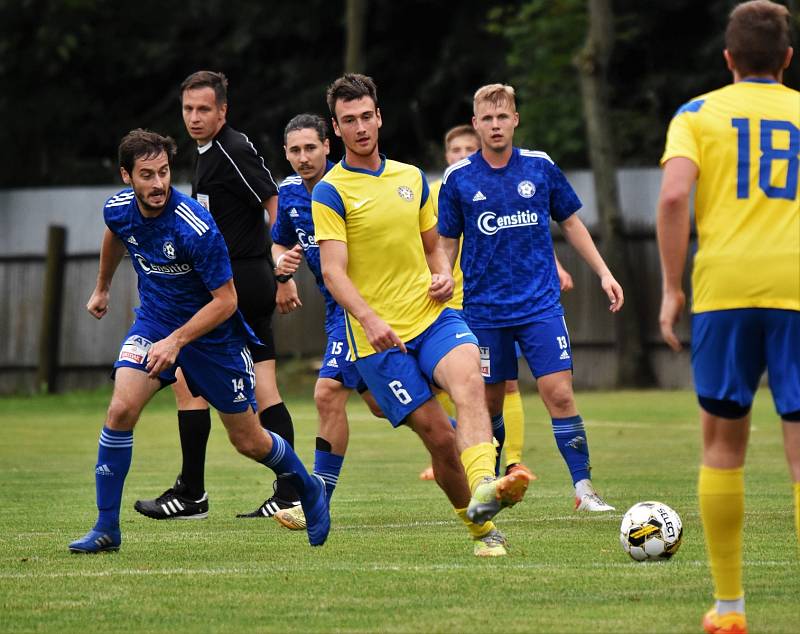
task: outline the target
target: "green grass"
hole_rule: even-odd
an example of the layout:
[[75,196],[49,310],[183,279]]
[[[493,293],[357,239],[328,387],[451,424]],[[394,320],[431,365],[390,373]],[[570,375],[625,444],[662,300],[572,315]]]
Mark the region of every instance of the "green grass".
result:
[[[180,465],[172,395],[162,392],[146,410],[135,435],[134,458],[123,499],[121,552],[96,556],[69,555],[65,545],[85,532],[94,521],[94,467],[98,435],[108,397],[107,392],[0,400],[0,627],[5,632],[176,632],[316,632],[699,632],[699,619],[712,600],[695,492],[700,439],[694,398],[687,392],[579,393],[578,401],[587,423],[597,486],[619,512],[595,516],[575,515],[567,472],[554,446],[545,412],[535,395],[526,397],[526,461],[540,477],[524,503],[498,516],[513,548],[505,559],[489,561],[474,559],[467,537],[437,486],[416,479],[427,458],[413,433],[370,418],[363,404],[351,402],[351,446],[332,506],[333,531],[322,549],[310,549],[304,533],[290,533],[271,520],[237,520],[234,513],[255,508],[264,498],[272,478],[268,472],[234,453],[219,422],[213,428],[205,476],[212,506],[207,521],[155,523],[132,511],[136,498],[154,496],[170,485]],[[796,631],[800,576],[788,479],[780,430],[767,393],[757,398],[747,475],[745,577],[751,630],[759,633]],[[633,502],[660,499],[678,510],[685,524],[684,543],[673,561],[655,564],[635,564],[620,550],[617,534],[621,515]],[[290,399],[301,456],[311,464],[316,426],[312,399]]]

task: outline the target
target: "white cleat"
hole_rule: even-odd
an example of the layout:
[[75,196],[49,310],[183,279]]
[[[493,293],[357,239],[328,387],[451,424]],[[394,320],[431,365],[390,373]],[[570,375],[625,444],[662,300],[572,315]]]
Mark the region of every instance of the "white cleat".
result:
[[616,508],[610,505],[609,505],[602,500],[596,493],[592,492],[593,493],[587,493],[580,497],[576,497],[575,506],[575,511],[600,512],[612,511]]

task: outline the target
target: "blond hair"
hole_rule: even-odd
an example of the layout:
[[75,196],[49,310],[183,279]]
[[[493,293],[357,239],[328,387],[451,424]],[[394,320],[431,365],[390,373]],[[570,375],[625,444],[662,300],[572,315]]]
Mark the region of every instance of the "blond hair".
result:
[[476,111],[479,104],[488,102],[495,106],[508,105],[514,110],[516,110],[515,91],[511,85],[496,83],[483,86],[476,91],[473,98],[473,111]]

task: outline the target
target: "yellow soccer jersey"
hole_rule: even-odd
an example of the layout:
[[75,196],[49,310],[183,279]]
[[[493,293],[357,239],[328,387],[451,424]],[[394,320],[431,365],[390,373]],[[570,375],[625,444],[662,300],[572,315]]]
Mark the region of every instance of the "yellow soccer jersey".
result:
[[[337,240],[347,243],[348,260],[347,273],[361,295],[370,306],[395,332],[402,341],[407,342],[423,332],[444,311],[445,305],[430,298],[428,294],[431,278],[420,234],[436,226],[436,219],[425,177],[417,167],[382,158],[381,168],[374,172],[350,167],[342,161],[333,167],[315,187],[312,194],[312,210],[316,241]],[[352,315],[346,314],[347,329],[351,352],[356,359],[375,353],[359,323]]]
[[[459,310],[463,310],[463,274],[460,263],[461,255],[461,248],[463,240],[463,234],[459,244],[459,253],[456,260],[453,273],[454,281],[454,289],[452,299],[446,303],[447,307]],[[441,179],[430,184],[430,194],[436,216],[438,219],[438,198],[442,183]]]
[[662,164],[674,157],[686,157],[700,168],[695,197],[695,215],[698,237],[698,247],[692,276],[693,312],[752,307],[800,310],[800,200],[798,196],[798,174],[800,162],[800,93],[776,82],[744,80],[698,97],[679,109],[670,124]]

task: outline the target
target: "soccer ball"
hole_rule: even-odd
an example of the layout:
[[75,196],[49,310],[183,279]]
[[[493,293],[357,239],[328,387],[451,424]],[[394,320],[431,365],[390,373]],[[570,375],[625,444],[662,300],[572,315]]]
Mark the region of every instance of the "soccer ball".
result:
[[636,561],[659,560],[665,560],[671,558],[679,548],[682,538],[682,522],[678,514],[671,508],[665,504],[654,501],[648,501],[635,504],[624,515],[620,529],[620,541],[623,549]]

